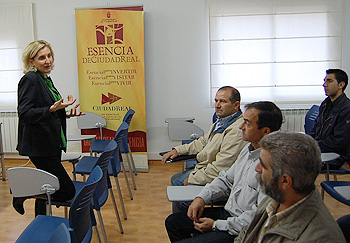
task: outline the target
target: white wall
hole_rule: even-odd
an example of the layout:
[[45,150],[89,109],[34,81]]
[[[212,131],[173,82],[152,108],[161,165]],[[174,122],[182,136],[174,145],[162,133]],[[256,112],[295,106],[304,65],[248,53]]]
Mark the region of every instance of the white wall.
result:
[[[127,1],[117,0],[113,1],[101,0],[61,0],[55,1],[51,0],[31,0],[34,4],[35,35],[37,39],[44,39],[52,43],[55,53],[55,69],[52,73],[53,80],[60,91],[64,96],[71,93],[78,98],[78,79],[76,57],[76,41],[74,8],[89,8],[135,6],[143,5],[145,14],[145,49],[147,136],[149,159],[158,159],[157,153],[168,149],[179,143],[168,140],[167,126],[164,120],[168,117],[196,117],[195,123],[206,131],[209,127],[214,109],[210,105],[209,87],[210,83],[209,62],[209,37],[208,0],[131,0]],[[350,30],[349,26],[350,18],[350,1],[346,0],[344,10],[343,68],[350,74]],[[75,120],[71,119],[68,124],[70,134],[78,133]],[[0,0],[0,4],[23,2],[23,0]],[[350,88],[346,91],[350,93]]]

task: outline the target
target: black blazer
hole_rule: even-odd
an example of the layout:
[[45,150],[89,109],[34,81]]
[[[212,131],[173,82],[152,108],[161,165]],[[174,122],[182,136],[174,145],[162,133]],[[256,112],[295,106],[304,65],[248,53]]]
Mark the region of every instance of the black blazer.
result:
[[18,85],[18,114],[19,118],[18,135],[18,142],[17,149],[20,155],[31,156],[58,156],[61,152],[61,125],[66,138],[66,116],[64,108],[55,112],[49,112],[50,106],[54,104],[55,100],[44,80],[38,72],[27,72],[21,79]]

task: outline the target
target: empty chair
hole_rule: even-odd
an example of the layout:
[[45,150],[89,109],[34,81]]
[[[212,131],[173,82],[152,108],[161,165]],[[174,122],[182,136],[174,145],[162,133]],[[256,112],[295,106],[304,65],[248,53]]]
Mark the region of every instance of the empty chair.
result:
[[[117,143],[117,144],[121,144],[122,142],[123,137],[127,134],[129,126],[126,122],[123,122],[119,127],[117,131],[116,132],[114,139]],[[95,140],[91,147],[91,149],[93,152],[100,153],[105,149],[108,144],[110,140],[102,140],[96,139],[98,140]],[[128,189],[131,201],[133,198],[133,197],[130,187],[127,175],[123,162],[120,150],[116,153],[120,154],[117,156],[116,154],[115,159],[120,161],[123,170],[125,179]]]
[[[128,165],[130,171],[133,184],[135,190],[137,189],[135,180],[134,175],[137,175],[137,171],[136,168],[129,143],[128,137],[128,133],[126,133],[123,138],[122,141],[120,148],[120,152],[125,155],[127,159]],[[129,126],[130,127],[131,120],[135,113],[135,111],[131,109],[129,109],[127,113],[125,115],[123,119],[123,122],[126,122]]]
[[[16,167],[8,169],[8,174],[9,182],[12,194],[15,197],[23,197],[36,196],[46,194],[48,198],[49,206],[49,214],[52,215],[51,202],[51,195],[57,191],[60,187],[58,178],[54,175],[46,171],[34,168],[26,167]],[[28,178],[30,178],[30,183],[28,183]]]
[[[94,167],[98,166],[102,169],[103,173],[102,180],[98,184],[95,190],[93,198],[93,202],[92,207],[96,210],[99,220],[105,241],[108,242],[107,236],[101,212],[101,207],[104,206],[108,198],[109,189],[111,188],[108,173],[108,167],[112,155],[118,147],[117,143],[112,139],[109,144],[103,153],[95,160],[89,173],[90,174]],[[115,211],[120,229],[121,233],[123,233],[123,229],[121,223],[119,215],[114,199],[114,195],[112,193],[112,199],[115,207]],[[80,187],[84,185],[84,182],[78,181],[73,181],[75,187],[78,192]],[[60,206],[70,206],[70,202],[53,202],[53,204]],[[78,165],[85,161],[81,160],[77,165],[77,172],[79,168]],[[96,230],[97,232],[97,226]]]
[[69,218],[64,218],[52,216],[40,215],[35,218],[22,233],[17,240],[18,243],[34,242],[38,243],[43,242],[47,242],[53,234],[56,229],[63,223],[66,225],[70,233],[72,242],[90,242],[92,235],[91,211],[91,201],[95,187],[96,187],[98,182],[102,179],[103,173],[100,167],[96,167],[91,174],[88,179],[77,193],[72,202],[69,213]]
[[48,243],[70,243],[71,241],[70,235],[69,231],[67,227],[64,223],[61,223],[56,229],[51,236],[48,241]]
[[[117,147],[113,153],[109,164],[108,169],[109,176],[114,176],[117,188],[117,190],[121,205],[123,213],[124,219],[127,219],[125,208],[121,191],[118,178],[118,175],[121,170],[120,160],[121,158],[119,149],[120,147],[122,137],[127,133],[128,126],[126,123],[122,123],[122,124],[118,129],[116,133],[116,140],[120,142],[117,143]],[[76,172],[77,174],[86,175],[90,174],[93,168],[97,162],[97,157],[88,156],[84,156],[81,160],[77,165]],[[128,180],[127,185],[131,199],[132,201],[133,197]],[[113,189],[112,191],[112,186],[110,183],[110,192],[112,195],[112,200],[114,200]],[[126,180],[127,180],[127,176],[124,168],[124,173]],[[116,204],[114,204],[114,205],[116,209]],[[110,141],[115,141],[114,139]]]
[[[325,181],[321,182],[321,187],[331,196],[338,201],[346,205],[350,206],[350,181]],[[337,220],[337,222],[341,229],[348,243],[350,240],[350,233],[349,229],[350,221],[350,215],[345,215],[343,216]]]
[[325,181],[321,182],[321,187],[331,196],[335,199],[344,204],[350,206],[350,181]]
[[[321,174],[325,174],[325,177],[326,181],[330,181],[330,175],[333,175],[334,179],[334,181],[337,181],[337,175],[339,175],[350,174],[350,170],[343,166],[338,169],[329,169],[329,164],[328,162],[333,160],[339,158],[339,155],[335,153],[322,153],[321,155],[322,161],[325,165],[326,168],[320,171]],[[323,200],[324,198],[324,191],[322,187],[321,192],[321,196]]]

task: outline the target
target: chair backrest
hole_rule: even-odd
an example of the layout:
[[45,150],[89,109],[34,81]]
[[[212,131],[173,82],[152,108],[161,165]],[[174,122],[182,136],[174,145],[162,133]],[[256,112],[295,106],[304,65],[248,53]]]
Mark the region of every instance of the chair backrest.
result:
[[115,152],[118,148],[119,145],[113,140],[111,140],[107,147],[105,149],[100,156],[96,164],[97,165],[101,168],[103,172],[103,176],[101,180],[98,184],[94,192],[93,200],[94,204],[93,204],[95,209],[98,209],[104,205],[108,198],[108,187],[109,189],[108,182],[109,176],[108,171],[108,167],[110,163],[111,159],[111,157]]
[[64,223],[61,223],[56,229],[51,236],[47,242],[48,243],[70,243],[71,241],[71,239],[69,231],[67,227]]
[[129,109],[127,113],[125,115],[123,119],[123,122],[125,122],[130,126],[131,121],[133,116],[135,113],[135,111],[131,109]]
[[111,161],[108,167],[108,172],[110,176],[117,176],[121,170],[121,164],[119,164],[123,161],[120,153],[116,152],[111,157]]
[[215,123],[218,117],[216,114],[216,112],[214,112],[212,118],[212,123]]
[[[43,170],[27,167],[15,167],[8,169],[8,177],[11,190],[13,197],[22,197],[39,195],[45,193],[45,188],[51,188],[57,191],[60,187],[59,182],[57,177]],[[30,183],[28,183],[28,178],[30,178]]]
[[99,128],[100,130],[100,134],[102,140],[102,128],[106,126],[107,124],[107,122],[105,118],[97,114],[89,112],[85,112],[84,111],[85,115],[77,117],[77,124],[79,129],[92,129]]
[[121,144],[122,140],[125,135],[126,134],[128,133],[129,125],[125,122],[123,122],[119,127],[117,131],[116,132],[114,139],[117,143],[117,144]]
[[[128,137],[128,133],[126,133],[123,138],[122,141],[121,146],[120,144],[120,149],[122,153],[127,153],[129,148],[128,144],[129,142]],[[131,121],[135,113],[135,111],[131,109],[129,109],[129,110],[125,115],[123,119],[123,122],[125,122],[130,126]]]
[[120,152],[120,148],[122,143],[123,136],[124,137],[128,132],[129,125],[125,122],[123,122],[119,127],[117,131],[114,139],[117,143],[118,144],[118,148],[116,149],[112,155],[111,160],[111,162],[108,170],[110,175],[114,175],[115,176],[119,173],[120,169],[120,164],[119,164],[122,160]]
[[309,132],[314,126],[315,121],[318,116],[319,112],[319,106],[317,105],[313,105],[309,110],[306,115],[305,117],[305,121],[304,128],[306,134],[310,133]]
[[71,234],[72,241],[77,242],[82,242],[86,236],[92,234],[91,219],[90,215],[91,211],[91,207],[92,197],[95,189],[97,185],[101,180],[103,176],[102,169],[98,166],[96,166],[91,173],[88,179],[84,184],[84,185],[76,195],[72,201],[69,213],[69,230]]

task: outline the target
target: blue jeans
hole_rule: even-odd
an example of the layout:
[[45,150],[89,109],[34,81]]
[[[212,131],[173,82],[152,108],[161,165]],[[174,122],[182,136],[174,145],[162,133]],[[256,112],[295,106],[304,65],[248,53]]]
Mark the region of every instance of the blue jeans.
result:
[[189,177],[189,174],[195,169],[189,169],[191,170],[187,170],[174,174],[171,178],[171,185],[174,186],[184,186],[184,180]]
[[[184,211],[179,213],[172,214],[166,219],[165,224],[170,241],[173,242],[181,241],[183,243],[198,243],[206,242],[215,243],[223,243],[227,242],[232,243],[237,235],[231,235],[226,231],[213,231],[205,233],[201,233],[194,228],[193,222]],[[210,218],[214,220],[221,219],[227,219],[231,215],[223,208],[205,208],[203,212],[202,217]]]

